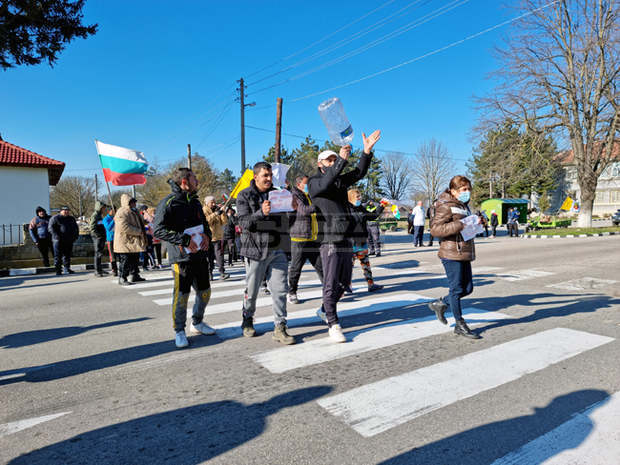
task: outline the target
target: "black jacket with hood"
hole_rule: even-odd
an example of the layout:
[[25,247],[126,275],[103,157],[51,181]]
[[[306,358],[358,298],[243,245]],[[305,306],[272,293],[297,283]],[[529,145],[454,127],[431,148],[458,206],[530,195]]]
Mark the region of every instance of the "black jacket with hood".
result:
[[317,170],[316,174],[309,179],[308,183],[310,196],[318,211],[317,217],[319,226],[319,240],[323,243],[343,243],[351,234],[354,226],[347,192],[348,188],[360,180],[366,175],[373,155],[362,153],[357,167],[351,171],[341,174],[348,162],[339,156],[331,167]]
[[207,260],[207,252],[201,250],[191,255],[185,251],[191,240],[191,236],[183,232],[188,228],[202,225],[205,233],[211,241],[211,232],[207,221],[204,215],[197,193],[191,193],[184,191],[172,180],[167,180],[173,192],[163,199],[157,207],[153,224],[154,229],[153,233],[155,237],[165,242],[170,263],[187,262],[194,259]]
[[384,212],[384,207],[380,206],[376,208],[372,212],[367,210],[363,205],[358,206],[350,205],[351,212],[353,220],[353,225],[351,237],[355,246],[361,246],[367,244],[368,236],[368,230],[367,223],[370,221],[374,221]]
[[89,229],[91,236],[96,238],[106,240],[106,231],[105,227],[103,223],[103,216],[101,213],[101,209],[107,205],[100,201],[96,201],[94,211],[90,218],[89,225]]
[[[292,187],[291,192],[297,201],[297,207],[296,211],[289,213],[290,235],[292,241],[301,242],[317,240],[318,226],[316,218],[316,206],[311,201],[308,195],[296,187]],[[313,221],[315,224],[313,229]]]

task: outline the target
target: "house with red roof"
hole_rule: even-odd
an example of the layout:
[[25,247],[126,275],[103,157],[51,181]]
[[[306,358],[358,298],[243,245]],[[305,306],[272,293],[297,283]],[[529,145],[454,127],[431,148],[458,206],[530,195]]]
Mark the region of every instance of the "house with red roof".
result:
[[50,186],[55,186],[59,181],[65,167],[65,163],[39,154],[5,141],[0,137],[0,224],[21,224],[28,223],[35,214],[35,208],[40,205],[49,212],[49,200]]

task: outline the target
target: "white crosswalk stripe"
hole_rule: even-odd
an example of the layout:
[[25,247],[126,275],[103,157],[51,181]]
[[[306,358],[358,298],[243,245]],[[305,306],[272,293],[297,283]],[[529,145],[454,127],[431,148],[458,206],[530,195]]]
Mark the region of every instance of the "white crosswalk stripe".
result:
[[318,404],[333,415],[341,419],[364,437],[370,437],[445,406],[515,380],[527,374],[532,373],[612,341],[612,338],[564,328],[555,328],[427,367],[359,387],[352,390],[317,400]]
[[609,286],[618,282],[619,281],[614,280],[594,278],[590,277],[584,277],[582,278],[576,279],[554,284],[548,285],[546,287],[578,291],[603,289]]

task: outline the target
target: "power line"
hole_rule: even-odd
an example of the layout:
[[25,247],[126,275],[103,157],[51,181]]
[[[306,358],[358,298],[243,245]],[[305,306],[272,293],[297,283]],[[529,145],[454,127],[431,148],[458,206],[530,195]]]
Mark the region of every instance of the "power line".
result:
[[484,30],[466,37],[462,39],[435,50],[393,66],[351,81],[297,98],[288,100],[289,103],[293,103],[352,85],[378,76],[439,53],[453,47],[475,38],[528,16],[548,7],[560,0],[554,0],[544,6],[523,14],[517,17],[502,22]]

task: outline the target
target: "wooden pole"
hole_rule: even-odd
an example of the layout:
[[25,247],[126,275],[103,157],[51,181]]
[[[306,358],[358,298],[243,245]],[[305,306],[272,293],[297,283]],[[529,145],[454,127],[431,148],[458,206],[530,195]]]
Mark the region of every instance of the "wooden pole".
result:
[[99,198],[98,197],[98,183],[97,174],[94,175],[95,191],[95,200],[96,202]]
[[115,207],[113,203],[111,192],[108,181],[106,179],[106,185],[108,193],[110,205],[115,211]]
[[187,168],[191,170],[192,169],[191,152],[191,145],[189,144],[187,144]]
[[275,163],[280,163],[281,145],[281,131],[282,109],[282,98],[277,98],[277,104],[276,127],[275,151]]
[[[106,178],[105,180],[105,175],[104,173],[104,178],[106,185],[108,193],[110,204],[111,205],[113,209],[115,209],[112,198],[111,191],[109,185],[109,183]],[[97,139],[95,142],[97,153],[98,153]],[[101,162],[101,160],[99,156],[100,164]],[[103,166],[101,165],[102,167],[103,170]]]

